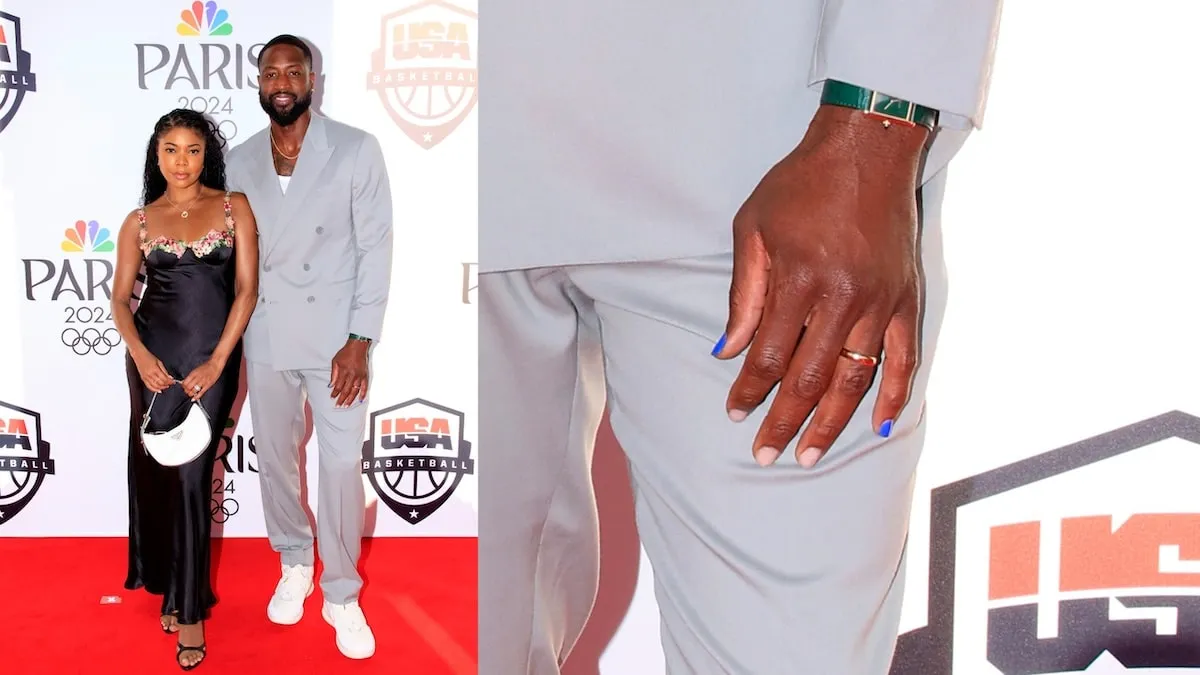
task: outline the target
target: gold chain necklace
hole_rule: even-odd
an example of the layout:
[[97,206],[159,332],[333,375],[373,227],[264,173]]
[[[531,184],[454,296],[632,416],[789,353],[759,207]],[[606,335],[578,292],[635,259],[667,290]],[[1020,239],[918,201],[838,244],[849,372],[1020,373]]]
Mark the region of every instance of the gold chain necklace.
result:
[[295,161],[300,153],[300,150],[297,151],[296,155],[290,156],[283,152],[279,145],[277,143],[274,136],[273,132],[269,132],[270,137],[272,146],[282,157],[290,161]]

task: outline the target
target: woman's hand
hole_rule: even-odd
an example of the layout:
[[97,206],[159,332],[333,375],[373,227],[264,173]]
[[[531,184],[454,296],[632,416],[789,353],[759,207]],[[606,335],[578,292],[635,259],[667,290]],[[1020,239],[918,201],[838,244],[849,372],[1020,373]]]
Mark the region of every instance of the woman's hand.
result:
[[199,401],[206,392],[210,389],[220,376],[224,366],[215,360],[211,359],[199,366],[186,376],[180,384],[192,401]]
[[155,393],[160,393],[175,384],[175,380],[167,371],[163,363],[148,351],[134,357],[135,365],[143,382],[148,389]]

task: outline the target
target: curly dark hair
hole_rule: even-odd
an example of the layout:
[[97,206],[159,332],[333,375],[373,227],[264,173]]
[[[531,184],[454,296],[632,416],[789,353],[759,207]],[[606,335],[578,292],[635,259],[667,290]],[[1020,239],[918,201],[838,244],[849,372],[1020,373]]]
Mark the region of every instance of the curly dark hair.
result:
[[226,174],[223,150],[226,144],[226,139],[213,121],[196,111],[181,108],[173,110],[160,118],[154,127],[154,131],[147,145],[142,198],[142,205],[148,205],[165,194],[167,186],[167,182],[159,167],[158,158],[158,143],[162,135],[168,131],[180,127],[190,129],[204,138],[205,144],[204,165],[199,181],[204,186],[221,191],[226,191]]

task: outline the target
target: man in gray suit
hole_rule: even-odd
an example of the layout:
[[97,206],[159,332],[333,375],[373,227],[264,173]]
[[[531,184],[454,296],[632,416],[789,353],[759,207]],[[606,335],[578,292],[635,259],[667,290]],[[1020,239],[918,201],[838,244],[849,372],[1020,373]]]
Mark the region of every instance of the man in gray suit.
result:
[[489,33],[500,36],[482,66],[489,97],[481,123],[480,279],[481,435],[488,463],[480,484],[480,674],[557,674],[587,622],[598,584],[598,532],[590,472],[592,445],[605,403],[631,469],[639,533],[653,566],[667,670],[674,675],[884,675],[889,669],[900,617],[906,537],[915,469],[922,444],[924,393],[946,298],[940,213],[947,163],[982,117],[999,15],[999,0],[807,0],[697,3],[674,0],[537,3],[513,0],[488,14]]
[[369,658],[376,643],[357,600],[362,583],[357,567],[364,524],[365,497],[361,473],[361,451],[365,431],[371,348],[380,338],[389,289],[392,251],[392,207],[388,177],[379,142],[370,134],[310,112],[315,79],[310,48],[296,36],[282,35],[267,43],[259,57],[260,100],[271,124],[231,151],[228,160],[229,184],[247,195],[258,222],[260,241],[260,298],[245,335],[250,407],[255,431],[261,490],[269,540],[282,559],[282,575],[267,609],[269,619],[288,626],[301,620],[304,600],[313,590],[313,532],[301,497],[299,447],[305,432],[304,400],[311,404],[319,451],[317,539],[324,568],[320,583],[324,598],[322,617],[335,628],[337,646],[348,658]]

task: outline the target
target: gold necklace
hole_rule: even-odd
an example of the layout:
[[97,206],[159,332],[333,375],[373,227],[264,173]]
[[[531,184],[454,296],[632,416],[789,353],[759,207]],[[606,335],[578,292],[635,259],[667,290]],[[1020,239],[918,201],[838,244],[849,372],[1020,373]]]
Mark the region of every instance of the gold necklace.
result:
[[187,209],[182,209],[164,193],[164,197],[175,209],[180,209],[182,218],[186,220],[189,216],[190,209],[200,197],[199,193],[188,205]]
[[279,145],[277,143],[274,136],[273,132],[269,132],[272,146],[282,157],[290,161],[294,161],[298,158],[299,150],[297,151],[296,155],[290,156],[283,152]]

